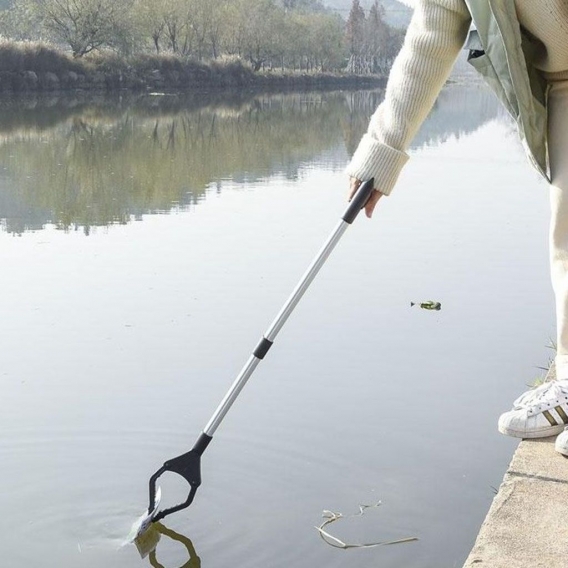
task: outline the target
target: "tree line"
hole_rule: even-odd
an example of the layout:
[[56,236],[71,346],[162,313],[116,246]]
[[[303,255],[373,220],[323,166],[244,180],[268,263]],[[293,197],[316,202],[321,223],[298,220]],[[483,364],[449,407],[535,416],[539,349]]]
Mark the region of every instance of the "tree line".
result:
[[171,54],[203,61],[236,58],[248,62],[254,70],[273,69],[328,72],[347,69],[359,73],[380,73],[388,66],[400,47],[402,32],[387,25],[380,0],[375,1],[368,14],[362,9],[359,0],[354,0],[347,23],[337,14],[325,8],[319,0],[13,0],[2,0],[6,7],[0,11],[0,36],[15,40],[41,40],[56,44],[80,58],[94,51],[111,50],[125,56],[140,53]]

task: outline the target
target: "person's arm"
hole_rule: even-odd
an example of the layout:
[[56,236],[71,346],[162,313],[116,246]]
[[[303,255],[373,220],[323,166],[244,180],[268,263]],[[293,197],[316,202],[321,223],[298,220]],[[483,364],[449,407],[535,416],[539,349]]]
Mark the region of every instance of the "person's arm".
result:
[[346,170],[352,179],[351,190],[356,189],[359,180],[375,179],[374,185],[380,194],[373,196],[367,208],[368,217],[381,194],[390,194],[408,157],[406,151],[416,133],[427,116],[446,81],[465,41],[471,18],[464,0],[416,0],[416,7],[401,50],[392,67],[388,81],[384,100],[371,118],[369,127]]

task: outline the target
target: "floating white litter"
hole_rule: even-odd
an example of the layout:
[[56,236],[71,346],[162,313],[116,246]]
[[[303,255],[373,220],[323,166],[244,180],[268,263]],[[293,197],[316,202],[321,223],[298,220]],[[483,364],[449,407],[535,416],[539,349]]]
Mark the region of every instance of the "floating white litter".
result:
[[[365,543],[346,543],[324,530],[327,526],[341,519],[346,518],[342,513],[324,510],[322,516],[324,520],[322,524],[318,527],[314,527],[319,533],[321,538],[329,545],[333,547],[342,549],[367,548],[372,548],[384,546],[411,542],[419,539],[415,537],[409,537],[396,540]],[[349,517],[363,516],[366,510],[372,508],[380,507],[381,501],[373,505],[359,505],[359,512]]]
[[157,487],[156,496],[154,509],[150,512],[146,511],[133,525],[129,534],[128,539],[129,543],[136,543],[143,535],[147,531],[158,511],[161,499],[161,488]]

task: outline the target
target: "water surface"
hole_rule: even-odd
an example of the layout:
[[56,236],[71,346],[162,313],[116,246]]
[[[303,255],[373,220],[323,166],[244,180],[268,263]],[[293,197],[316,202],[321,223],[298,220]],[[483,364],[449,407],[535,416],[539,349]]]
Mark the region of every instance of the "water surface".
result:
[[[134,567],[148,565],[131,546],[121,546],[131,524],[147,505],[147,479],[165,460],[188,450],[259,339],[345,208],[346,181],[342,170],[382,92],[338,92],[239,97],[147,97],[92,101],[75,100],[5,101],[0,105],[0,285],[2,410],[0,428],[2,566]],[[517,442],[496,433],[496,418],[539,372],[549,355],[546,344],[553,331],[552,299],[547,272],[547,190],[527,164],[511,124],[482,86],[454,86],[446,89],[411,150],[412,158],[392,196],[382,201],[371,223],[362,217],[350,228],[218,431],[203,460],[203,485],[192,508],[166,519],[166,525],[191,541],[203,567],[370,566],[389,568],[446,568],[462,566]],[[418,536],[419,542],[390,548],[342,552],[325,546],[314,529],[324,508],[347,514],[381,499],[382,507],[331,529],[346,540],[363,541]],[[168,568],[182,566],[187,559],[184,544],[164,537],[155,560]],[[410,301],[440,300],[440,313],[410,308]]]

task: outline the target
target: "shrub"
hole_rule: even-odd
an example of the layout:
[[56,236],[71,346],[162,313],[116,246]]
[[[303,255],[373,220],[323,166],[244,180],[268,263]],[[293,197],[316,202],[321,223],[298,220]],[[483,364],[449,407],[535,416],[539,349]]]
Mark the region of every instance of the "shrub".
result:
[[42,42],[1,40],[0,43],[0,70],[14,72],[19,71],[52,72],[57,74],[67,71],[83,72],[83,65],[79,62],[74,60],[67,54],[51,46]]

